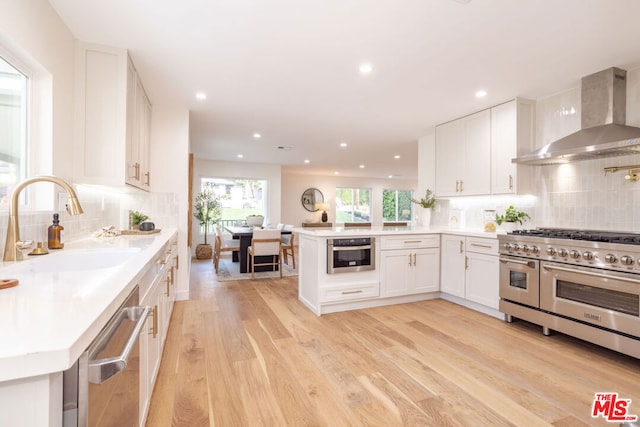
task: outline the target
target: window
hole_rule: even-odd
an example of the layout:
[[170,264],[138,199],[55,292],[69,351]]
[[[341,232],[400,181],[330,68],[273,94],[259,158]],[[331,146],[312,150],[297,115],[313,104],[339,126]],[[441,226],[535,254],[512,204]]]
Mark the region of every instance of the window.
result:
[[412,204],[413,192],[408,190],[383,190],[383,221],[412,221]]
[[0,145],[0,205],[7,205],[12,188],[26,177],[27,124],[28,77],[0,56],[0,141],[3,141]]
[[371,222],[371,189],[353,188],[336,188],[336,222]]
[[233,225],[238,221],[245,220],[248,215],[265,215],[266,209],[267,180],[259,180],[224,178],[201,178],[201,189],[209,185],[213,187],[214,193],[219,196],[222,204],[222,217],[219,225]]

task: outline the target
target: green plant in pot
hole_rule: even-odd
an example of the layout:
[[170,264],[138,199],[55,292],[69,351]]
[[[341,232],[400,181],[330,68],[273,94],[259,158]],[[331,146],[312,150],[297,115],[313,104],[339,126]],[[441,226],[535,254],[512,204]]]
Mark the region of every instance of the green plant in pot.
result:
[[501,215],[496,213],[496,223],[500,226],[504,223],[507,228],[515,229],[515,224],[523,225],[522,223],[532,218],[525,212],[517,209],[511,204],[505,211],[505,213]]
[[195,196],[194,211],[194,216],[204,228],[204,243],[196,245],[196,259],[209,259],[212,257],[213,251],[210,244],[207,243],[207,238],[209,227],[213,225],[221,218],[222,210],[222,205],[218,197],[213,191],[211,187],[207,186],[199,193]]
[[130,214],[130,221],[131,227],[132,229],[136,229],[140,226],[139,225],[145,221],[149,218],[149,216],[145,214],[138,211],[131,211]]

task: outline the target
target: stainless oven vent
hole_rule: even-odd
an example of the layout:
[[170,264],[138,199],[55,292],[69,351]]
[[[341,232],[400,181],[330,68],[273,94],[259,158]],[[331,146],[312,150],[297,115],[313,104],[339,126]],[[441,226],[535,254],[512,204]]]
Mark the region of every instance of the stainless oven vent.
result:
[[623,155],[636,154],[640,152],[640,128],[626,125],[626,71],[618,68],[613,67],[582,78],[581,91],[581,130],[549,144],[529,154],[513,159],[513,163],[535,164],[540,165],[562,163],[571,161]]

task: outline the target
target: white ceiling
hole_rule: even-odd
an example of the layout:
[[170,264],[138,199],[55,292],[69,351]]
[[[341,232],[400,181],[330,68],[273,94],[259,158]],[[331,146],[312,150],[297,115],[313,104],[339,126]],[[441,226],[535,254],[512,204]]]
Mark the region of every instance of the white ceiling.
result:
[[[432,126],[517,97],[540,99],[579,84],[580,77],[613,66],[630,69],[640,66],[640,0],[473,0],[467,4],[462,0],[105,0],[49,0],[77,39],[129,49],[152,102],[190,109],[192,151],[196,157],[221,160],[283,164],[283,170],[349,176],[384,177],[394,175],[403,179],[417,179],[417,142]],[[373,72],[365,77],[357,70],[363,61],[373,64]],[[479,101],[473,95],[481,87],[489,92],[487,97]],[[197,101],[194,96],[199,90],[208,94],[206,101]],[[254,131],[264,135],[259,141],[252,137]],[[338,146],[343,140],[349,144],[345,150]],[[276,146],[289,146],[292,150],[278,150]]]

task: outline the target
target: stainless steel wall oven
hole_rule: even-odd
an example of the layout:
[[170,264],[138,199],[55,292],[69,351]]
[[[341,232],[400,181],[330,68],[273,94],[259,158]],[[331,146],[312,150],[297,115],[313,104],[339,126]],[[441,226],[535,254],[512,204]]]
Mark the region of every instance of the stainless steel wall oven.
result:
[[330,274],[351,272],[358,271],[375,270],[375,237],[359,237],[357,238],[339,238],[327,240],[327,273]]
[[605,231],[592,231],[553,229],[520,230],[500,237],[500,308],[508,322],[518,318],[541,325],[546,336],[555,330],[640,358],[640,234]]

